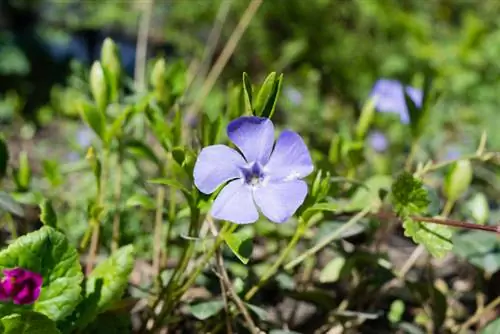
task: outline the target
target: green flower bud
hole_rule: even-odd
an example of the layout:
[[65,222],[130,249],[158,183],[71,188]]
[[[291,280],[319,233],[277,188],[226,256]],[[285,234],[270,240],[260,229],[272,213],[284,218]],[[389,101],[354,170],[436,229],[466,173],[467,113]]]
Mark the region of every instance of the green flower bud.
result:
[[451,201],[455,201],[459,198],[466,192],[470,185],[472,180],[473,174],[472,166],[470,160],[459,160],[452,165],[445,178],[444,183],[444,192],[447,198]]
[[108,97],[107,93],[108,93],[107,85],[105,76],[104,71],[99,61],[95,61],[92,66],[90,72],[90,87],[93,98],[97,105],[100,112],[104,113],[106,109],[108,102]]
[[119,88],[121,73],[121,62],[118,48],[111,38],[106,38],[103,43],[101,51],[101,61],[104,72],[109,85],[110,91],[110,100],[115,103],[118,99]]
[[478,193],[467,203],[467,208],[474,220],[479,224],[484,225],[488,219],[490,213],[489,209],[489,205],[486,196],[482,193]]

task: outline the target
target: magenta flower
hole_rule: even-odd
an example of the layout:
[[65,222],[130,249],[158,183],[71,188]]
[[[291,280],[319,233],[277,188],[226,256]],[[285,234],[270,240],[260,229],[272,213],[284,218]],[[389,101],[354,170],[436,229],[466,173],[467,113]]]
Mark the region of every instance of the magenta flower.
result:
[[11,300],[16,304],[33,304],[39,297],[43,280],[42,276],[40,274],[20,268],[16,268],[12,269],[3,269],[4,276],[0,283],[0,301],[7,301]]
[[421,107],[423,99],[423,94],[421,90],[408,86],[403,86],[399,81],[386,79],[379,79],[375,84],[370,95],[371,98],[375,99],[375,108],[380,112],[399,113],[401,123],[408,124],[410,120],[403,89],[405,89],[406,93],[411,99],[418,109]]
[[259,217],[258,209],[271,221],[278,223],[286,222],[304,201],[308,190],[306,182],[301,179],[310,174],[314,169],[310,155],[306,146],[301,137],[297,133],[287,130],[283,131],[274,146],[274,125],[268,118],[254,117],[241,117],[230,122],[227,128],[227,133],[230,140],[236,145],[240,152],[224,145],[214,145],[203,148],[198,157],[194,169],[194,182],[196,186],[202,193],[211,194],[222,184],[229,181],[220,192],[215,200],[211,209],[211,214],[214,218],[233,222],[239,224],[246,224],[255,222]]

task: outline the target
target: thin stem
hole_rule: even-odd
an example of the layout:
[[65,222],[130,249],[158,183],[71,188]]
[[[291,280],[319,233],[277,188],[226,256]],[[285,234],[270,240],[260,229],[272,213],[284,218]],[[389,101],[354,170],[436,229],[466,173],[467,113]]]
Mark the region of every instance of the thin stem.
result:
[[88,260],[86,263],[86,267],[85,270],[87,277],[92,272],[94,263],[95,263],[95,259],[98,251],[99,238],[100,232],[100,226],[99,221],[95,220],[96,219],[91,219],[91,225],[93,226],[91,239],[90,244]]
[[498,296],[491,302],[486,306],[483,309],[479,310],[461,326],[460,330],[456,333],[461,333],[465,332],[468,328],[480,320],[483,315],[484,314],[489,312],[496,308],[496,307],[500,305],[500,296]]
[[187,113],[187,119],[191,119],[195,116],[207,97],[212,88],[234,51],[237,45],[247,28],[253,17],[262,3],[263,0],[252,0],[243,14],[240,20],[215,63],[208,75],[201,89],[199,94],[195,100],[193,105]]
[[292,238],[285,249],[274,263],[263,275],[259,282],[255,285],[245,294],[244,298],[246,301],[250,300],[267,281],[270,277],[274,275],[278,269],[286,259],[291,251],[296,245],[304,233],[307,225],[305,221],[299,220],[299,223],[295,232]]
[[121,157],[119,152],[117,159],[116,174],[114,194],[115,200],[115,205],[116,209],[113,218],[112,236],[112,240],[111,247],[113,253],[118,249],[119,245],[120,233],[120,219],[121,213],[119,204],[121,200],[122,176],[123,171]]
[[149,0],[144,2],[138,2],[138,4],[142,6],[142,14],[140,19],[138,31],[136,48],[135,67],[134,77],[137,91],[141,91],[145,89],[147,50],[147,48],[149,31],[152,13],[153,0]]
[[350,228],[360,221],[363,217],[367,216],[372,208],[372,206],[367,206],[366,208],[359,212],[343,225],[337,229],[324,238],[317,244],[313,247],[309,249],[301,255],[285,265],[285,270],[289,270],[293,268],[299,264],[308,257],[313,255],[319,251],[339,237],[342,233]]
[[413,141],[411,145],[410,151],[405,163],[405,170],[409,171],[413,162],[418,146],[417,141]]
[[157,190],[156,205],[155,223],[154,236],[154,242],[153,265],[153,271],[155,275],[159,275],[160,271],[162,234],[163,215],[165,196],[165,188],[162,186],[158,186]]
[[414,265],[420,256],[424,253],[425,249],[425,247],[421,244],[414,249],[414,250],[410,256],[403,265],[400,271],[396,275],[399,279],[403,279],[409,271]]

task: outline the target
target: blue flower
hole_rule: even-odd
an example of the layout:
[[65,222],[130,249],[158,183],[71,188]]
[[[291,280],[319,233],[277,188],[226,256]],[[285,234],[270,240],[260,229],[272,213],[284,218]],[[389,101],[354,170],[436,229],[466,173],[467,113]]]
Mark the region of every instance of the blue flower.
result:
[[386,79],[379,79],[375,84],[369,97],[375,100],[375,107],[377,111],[382,112],[396,113],[400,115],[401,123],[408,124],[410,120],[409,118],[409,114],[403,91],[404,88],[407,94],[419,109],[422,106],[423,94],[421,90],[408,86],[403,86],[399,81]]
[[301,179],[310,174],[314,169],[310,155],[304,142],[298,134],[289,130],[282,131],[274,146],[274,125],[268,118],[254,117],[241,117],[230,122],[227,128],[228,137],[236,146],[240,152],[224,145],[214,145],[203,148],[198,157],[194,169],[194,182],[196,186],[202,193],[211,194],[223,183],[228,182],[220,192],[215,200],[211,209],[211,215],[217,219],[230,221],[239,224],[246,224],[255,222],[259,217],[258,209],[271,221],[278,223],[286,222],[296,211],[304,201],[308,190],[306,182]]
[[368,139],[370,145],[374,150],[378,152],[382,152],[386,150],[388,146],[388,141],[386,137],[382,132],[378,131],[373,131],[369,134]]

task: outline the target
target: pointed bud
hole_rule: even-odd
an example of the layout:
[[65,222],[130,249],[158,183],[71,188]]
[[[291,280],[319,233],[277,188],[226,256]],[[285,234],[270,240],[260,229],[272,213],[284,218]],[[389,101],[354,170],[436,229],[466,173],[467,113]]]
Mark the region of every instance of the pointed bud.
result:
[[101,61],[103,69],[109,84],[110,92],[110,100],[115,103],[118,99],[118,95],[121,72],[121,61],[118,46],[114,43],[112,39],[106,38],[103,43],[101,51]]
[[90,87],[92,95],[98,107],[100,112],[104,113],[106,109],[107,103],[108,105],[107,85],[105,77],[104,71],[99,61],[95,61],[92,66],[90,72]]
[[459,198],[466,192],[470,185],[472,180],[473,174],[472,166],[470,160],[459,160],[452,165],[445,178],[444,183],[444,192],[447,198],[451,201],[455,201]]

